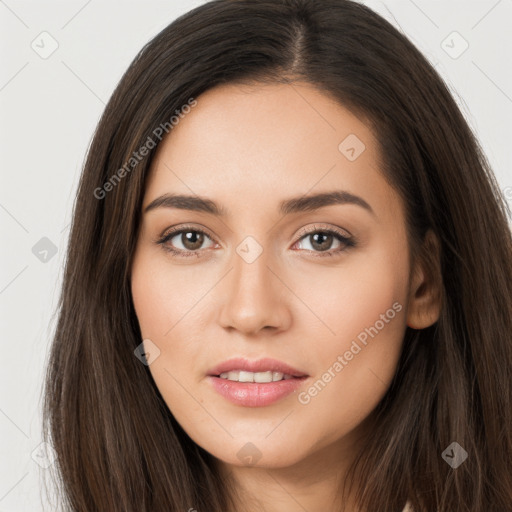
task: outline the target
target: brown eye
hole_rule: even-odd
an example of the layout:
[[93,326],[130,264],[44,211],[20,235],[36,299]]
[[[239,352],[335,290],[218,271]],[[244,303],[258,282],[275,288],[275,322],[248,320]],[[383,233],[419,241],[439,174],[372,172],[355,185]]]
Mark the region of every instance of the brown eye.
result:
[[157,243],[163,246],[165,250],[172,253],[177,256],[181,256],[185,257],[190,256],[199,256],[204,244],[207,239],[211,240],[210,236],[199,228],[189,228],[185,227],[180,229],[174,229],[163,236]]
[[[319,229],[317,228],[306,233],[295,243],[302,245],[305,241],[309,243],[310,247],[304,248],[309,252],[314,253],[314,256],[333,256],[343,252],[348,248],[356,246],[355,238],[347,236],[333,229]],[[333,244],[337,244],[337,247],[332,248]]]
[[192,250],[192,251],[200,249],[203,244],[205,235],[196,231],[187,231],[181,233],[180,238],[181,243],[182,243],[186,250]]
[[315,250],[322,251],[328,250],[332,244],[335,239],[333,235],[321,232],[319,232],[309,235],[308,236],[312,242],[312,246]]

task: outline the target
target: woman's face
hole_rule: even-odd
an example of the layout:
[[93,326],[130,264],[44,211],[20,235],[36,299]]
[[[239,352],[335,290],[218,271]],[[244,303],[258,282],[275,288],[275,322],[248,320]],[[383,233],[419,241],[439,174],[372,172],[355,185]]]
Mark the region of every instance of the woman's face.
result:
[[[143,203],[143,220],[133,263],[131,281],[134,304],[148,356],[150,372],[174,417],[197,444],[227,464],[285,467],[322,452],[336,455],[349,448],[351,439],[388,389],[397,365],[407,321],[410,265],[403,207],[400,198],[381,175],[379,148],[367,125],[321,92],[308,84],[244,86],[230,84],[210,90],[199,97],[198,102],[161,143],[151,169]],[[279,367],[265,360],[260,367],[249,364],[269,358],[293,368],[304,377],[266,382],[269,378],[280,379]],[[166,195],[183,195],[191,198],[154,202]],[[234,358],[246,360],[248,367],[238,360],[221,369],[215,367]],[[196,209],[199,198],[207,203]],[[157,242],[168,235],[164,244]]]

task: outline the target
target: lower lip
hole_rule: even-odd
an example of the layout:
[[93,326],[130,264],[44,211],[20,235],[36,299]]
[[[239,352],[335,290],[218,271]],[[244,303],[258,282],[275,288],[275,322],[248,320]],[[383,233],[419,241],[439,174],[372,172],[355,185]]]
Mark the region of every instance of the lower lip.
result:
[[208,376],[208,379],[216,391],[225,398],[234,404],[249,407],[259,407],[269,405],[287,396],[297,390],[307,377],[294,378],[268,383],[244,383],[213,376]]

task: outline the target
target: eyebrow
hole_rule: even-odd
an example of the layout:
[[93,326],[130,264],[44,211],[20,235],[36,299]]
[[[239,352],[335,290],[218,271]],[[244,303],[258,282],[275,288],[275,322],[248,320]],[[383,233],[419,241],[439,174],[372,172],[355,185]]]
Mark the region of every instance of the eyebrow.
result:
[[[331,205],[356,205],[361,207],[370,213],[375,216],[375,212],[372,208],[363,198],[343,190],[330,191],[332,192],[318,193],[313,195],[303,196],[283,200],[279,205],[279,212],[283,215],[312,211]],[[194,196],[178,194],[165,194],[158,197],[145,207],[144,213],[160,208],[173,208],[192,211],[205,212],[223,218],[228,217],[228,211],[223,207],[210,199],[198,196]]]

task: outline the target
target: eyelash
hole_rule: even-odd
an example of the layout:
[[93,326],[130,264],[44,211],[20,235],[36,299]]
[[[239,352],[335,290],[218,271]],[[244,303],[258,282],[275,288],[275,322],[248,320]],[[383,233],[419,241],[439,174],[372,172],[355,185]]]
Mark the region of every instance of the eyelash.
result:
[[[328,229],[315,226],[313,229],[301,233],[300,237],[293,243],[295,244],[307,236],[320,233],[326,235],[334,235],[336,239],[340,241],[345,247],[327,251],[314,251],[308,250],[308,252],[313,253],[314,257],[332,257],[339,254],[348,249],[356,246],[356,239],[353,237],[348,237],[336,230],[331,228]],[[191,226],[184,226],[170,230],[159,238],[156,243],[162,246],[163,249],[177,257],[200,257],[200,251],[184,251],[180,249],[176,249],[166,244],[171,239],[180,234],[190,232],[202,234],[213,240],[211,236],[205,231],[199,228]]]

